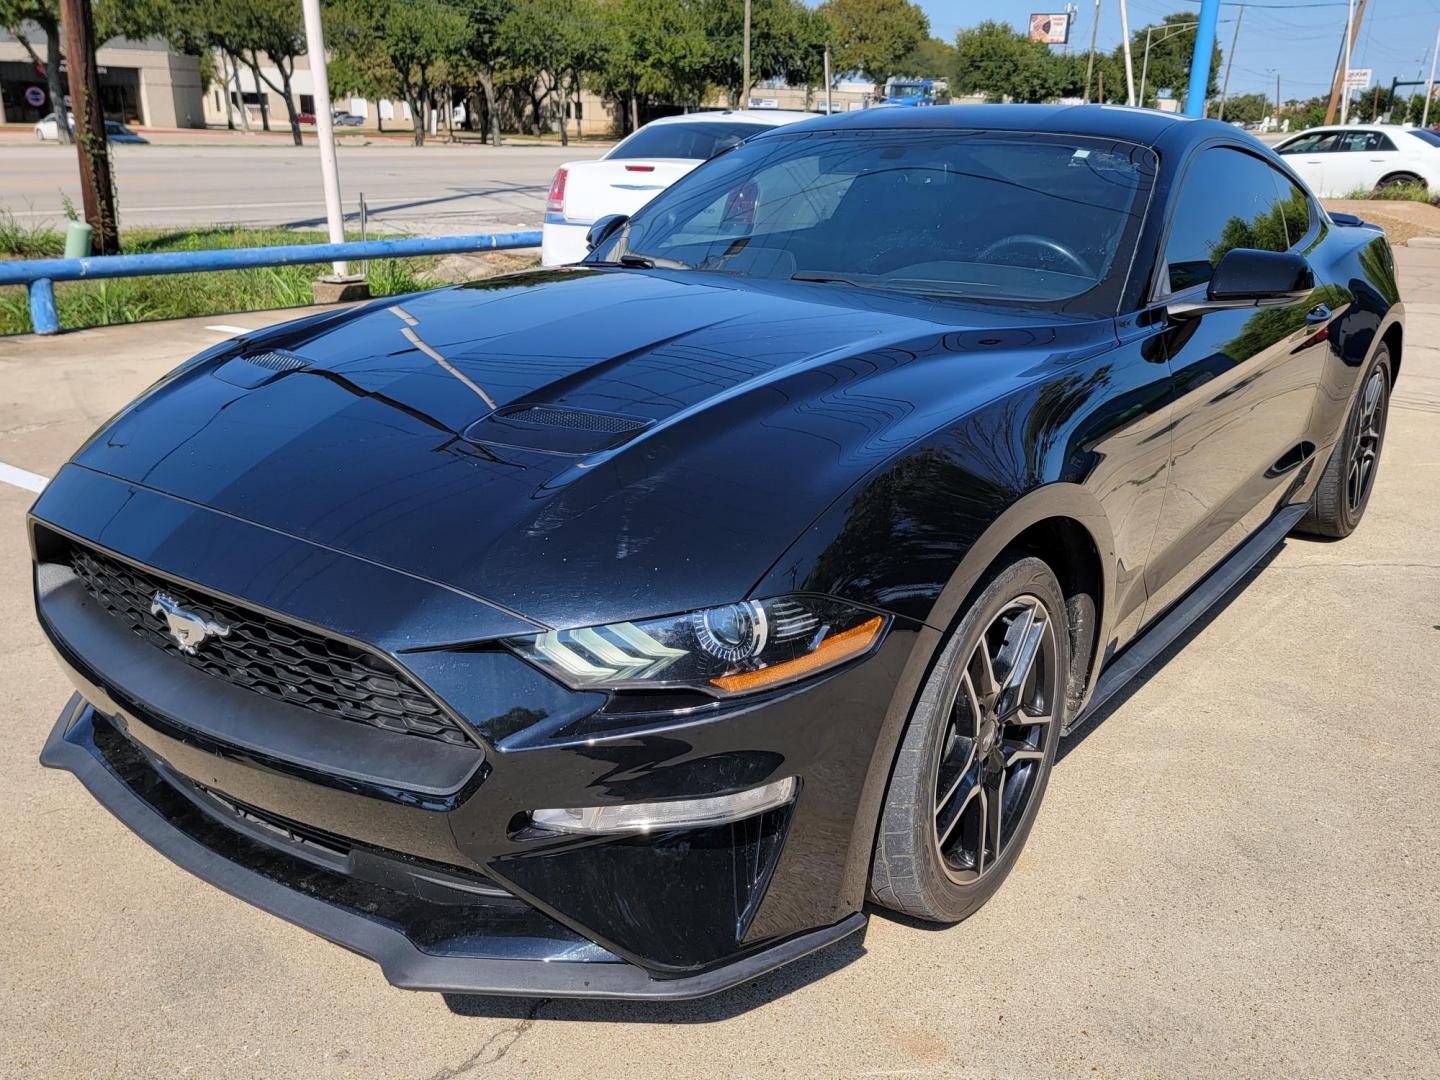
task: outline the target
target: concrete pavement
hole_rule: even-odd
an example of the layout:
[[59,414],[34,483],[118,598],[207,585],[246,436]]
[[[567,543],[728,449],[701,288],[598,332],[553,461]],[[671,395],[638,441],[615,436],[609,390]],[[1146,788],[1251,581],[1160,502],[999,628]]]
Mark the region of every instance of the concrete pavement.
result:
[[[344,141],[337,151],[345,212],[351,225],[358,223],[358,197],[364,193],[374,230],[422,235],[446,235],[541,227],[546,194],[555,170],[562,162],[599,157],[604,146],[524,146],[430,145],[420,148],[387,141],[368,145]],[[270,141],[239,145],[119,145],[112,147],[122,227],[163,227],[223,224],[324,228],[325,215],[317,152],[313,146],[299,147]],[[73,149],[27,142],[0,148],[0,207],[13,213],[22,224],[43,223],[64,228],[63,195],[81,204]]]
[[[1410,326],[1377,489],[1359,532],[1339,544],[1293,540],[1095,725],[1067,744],[1028,847],[998,897],[962,926],[925,929],[877,913],[866,935],[723,996],[689,1004],[627,1005],[445,997],[391,990],[374,965],[233,899],[175,868],[116,822],[68,775],[40,770],[35,756],[68,691],[32,619],[22,517],[32,495],[0,483],[0,656],[7,731],[0,752],[0,1076],[566,1077],[853,1076],[1118,1077],[1435,1076],[1440,1058],[1440,843],[1440,723],[1440,348],[1440,249],[1398,250]],[[249,315],[71,333],[52,341],[0,338],[0,461],[48,475],[104,417],[179,359],[219,337],[210,324],[260,325],[265,316]]]

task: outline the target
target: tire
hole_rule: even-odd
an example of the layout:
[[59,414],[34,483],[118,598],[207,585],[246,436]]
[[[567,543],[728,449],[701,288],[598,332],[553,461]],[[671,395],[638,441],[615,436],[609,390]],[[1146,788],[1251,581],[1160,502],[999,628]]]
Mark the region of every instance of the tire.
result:
[[1425,181],[1418,175],[1411,173],[1396,173],[1384,177],[1376,184],[1376,190],[1405,186],[1413,186],[1426,187]]
[[960,620],[921,691],[898,752],[881,817],[871,880],[871,896],[881,905],[924,920],[951,924],[970,916],[995,893],[1014,864],[1034,822],[1054,761],[1066,708],[1069,679],[1069,639],[1065,599],[1052,571],[1042,560],[1017,553],[993,570],[978,597]]
[[1387,346],[1382,343],[1366,371],[1344,427],[1313,495],[1306,515],[1296,528],[1297,532],[1327,538],[1347,537],[1360,523],[1372,493],[1385,437],[1391,379],[1391,364]]

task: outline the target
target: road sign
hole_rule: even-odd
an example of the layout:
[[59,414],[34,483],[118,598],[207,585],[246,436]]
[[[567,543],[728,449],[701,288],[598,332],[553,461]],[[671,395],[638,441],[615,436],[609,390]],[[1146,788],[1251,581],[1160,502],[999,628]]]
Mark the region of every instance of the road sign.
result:
[[1347,71],[1344,87],[1346,92],[1368,89],[1371,85],[1373,73],[1372,69],[1352,69]]
[[1067,44],[1070,30],[1071,15],[1067,12],[1044,14],[1030,14],[1029,39],[1047,44]]
[[46,101],[46,93],[44,89],[37,85],[27,86],[24,92],[24,99],[30,106],[38,108],[44,105]]

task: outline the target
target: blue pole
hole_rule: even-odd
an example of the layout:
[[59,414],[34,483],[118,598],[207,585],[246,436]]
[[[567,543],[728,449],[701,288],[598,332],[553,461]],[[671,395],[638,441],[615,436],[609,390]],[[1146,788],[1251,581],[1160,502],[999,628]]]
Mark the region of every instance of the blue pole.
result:
[[1204,115],[1212,56],[1221,0],[1203,0],[1199,14],[1194,53],[1192,57],[1187,97],[1184,114],[1196,118]]
[[29,283],[29,298],[33,332],[40,335],[53,335],[59,332],[59,324],[52,279],[47,278],[37,278]]

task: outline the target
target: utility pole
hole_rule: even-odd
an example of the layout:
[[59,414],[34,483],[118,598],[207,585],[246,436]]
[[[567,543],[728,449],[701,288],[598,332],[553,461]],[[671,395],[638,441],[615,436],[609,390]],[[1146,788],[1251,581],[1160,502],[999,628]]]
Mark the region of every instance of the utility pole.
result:
[[1343,127],[1347,122],[1351,89],[1349,83],[1349,76],[1356,33],[1358,29],[1358,21],[1355,17],[1355,7],[1354,0],[1350,0],[1347,9],[1347,33],[1345,46],[1339,121]]
[[1130,36],[1128,25],[1127,0],[1119,0],[1119,6],[1126,73],[1127,93],[1127,104],[1132,107],[1136,104],[1134,75]]
[[1281,102],[1280,79],[1280,75],[1277,70],[1276,77],[1276,89],[1275,98],[1276,104],[1275,123],[1277,132],[1280,128],[1280,114],[1282,106]]
[[1437,31],[1436,51],[1432,54],[1432,61],[1429,79],[1426,84],[1426,92],[1420,128],[1425,129],[1428,125],[1428,116],[1431,98],[1434,90],[1436,71],[1436,61],[1440,54],[1440,31]]
[[1245,8],[1244,4],[1240,5],[1232,38],[1232,46],[1226,61],[1226,65],[1222,85],[1222,91],[1217,115],[1217,119],[1223,121],[1225,106],[1228,95],[1228,84],[1235,53],[1238,43],[1238,38]]
[[[76,143],[85,218],[92,230],[92,251],[98,255],[119,254],[118,219],[108,145],[100,99],[98,73],[95,57],[93,13],[90,0],[60,0],[61,19],[67,63],[69,90],[76,116]],[[57,106],[57,124],[63,121],[64,102]]]
[[[331,243],[341,243],[345,241],[331,103],[328,85],[328,72],[321,15],[320,0],[302,0],[302,6],[314,101],[315,122],[320,153],[322,180],[327,217],[328,236]],[[345,277],[349,268],[343,260],[331,264],[336,277]]]
[[[1365,8],[1366,0],[1359,0],[1358,10],[1355,6],[1354,0],[1350,0],[1347,10],[1347,18],[1345,35],[1342,41],[1341,56],[1337,64],[1337,70],[1325,119],[1327,127],[1335,122],[1337,108],[1341,103],[1342,89],[1347,78],[1353,46],[1358,34]],[[1340,123],[1344,124],[1346,109],[1342,111]],[[1343,95],[1348,99],[1348,90]]]
[[751,34],[752,0],[745,0],[743,22],[743,67],[741,100],[740,107],[748,110],[751,82]]
[[1089,103],[1091,82],[1094,71],[1096,43],[1100,14],[1100,8],[1101,0],[1095,0],[1094,20],[1092,26],[1092,30],[1083,102]]
[[826,99],[826,116],[832,115],[833,110],[832,91],[831,58],[831,50],[830,45],[826,44],[824,50],[824,57],[823,61]]

